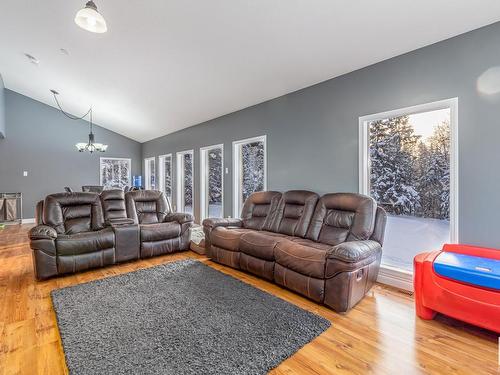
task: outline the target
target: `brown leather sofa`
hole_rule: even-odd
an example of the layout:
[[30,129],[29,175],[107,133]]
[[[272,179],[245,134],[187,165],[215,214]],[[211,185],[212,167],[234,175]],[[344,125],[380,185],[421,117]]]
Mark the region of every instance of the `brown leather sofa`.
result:
[[290,191],[282,193],[270,191],[251,194],[243,206],[241,219],[205,219],[203,223],[206,239],[207,254],[213,261],[246,271],[294,291],[319,303],[323,303],[339,312],[346,312],[360,301],[376,280],[379,270],[386,219],[385,212],[372,198],[358,194],[346,193],[326,194],[320,198],[316,193],[305,191]]
[[[61,193],[48,195],[44,201],[37,204],[36,215],[37,225],[29,231],[35,274],[39,280],[62,274],[73,273],[97,267],[101,267],[125,261],[183,250],[187,250],[189,228],[194,220],[190,214],[177,214],[166,211],[165,198],[161,192],[153,191],[145,191],[124,193],[116,189],[99,194],[86,192]],[[139,210],[133,202],[142,206]],[[149,214],[154,211],[155,219]]]

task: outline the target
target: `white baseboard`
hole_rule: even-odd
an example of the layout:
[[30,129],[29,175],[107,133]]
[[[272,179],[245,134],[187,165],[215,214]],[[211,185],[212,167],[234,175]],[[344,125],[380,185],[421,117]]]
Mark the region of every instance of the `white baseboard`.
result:
[[380,283],[388,285],[404,290],[413,292],[413,276],[412,272],[399,269],[391,267],[385,265],[381,265],[378,276],[377,281]]
[[30,218],[26,219],[22,219],[22,224],[31,224],[35,223],[35,218]]

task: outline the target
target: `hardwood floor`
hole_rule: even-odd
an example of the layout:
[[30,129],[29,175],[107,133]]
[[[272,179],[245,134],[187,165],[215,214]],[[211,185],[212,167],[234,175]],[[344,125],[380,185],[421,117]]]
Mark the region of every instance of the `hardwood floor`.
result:
[[54,289],[154,266],[163,263],[188,258],[198,259],[223,272],[229,274],[301,307],[319,314],[332,321],[332,327],[273,370],[273,374],[382,374],[498,374],[497,335],[442,317],[434,321],[423,321],[415,317],[412,297],[396,290],[377,285],[362,302],[347,314],[339,314],[270,283],[241,272],[215,264],[192,252],[171,255],[119,265],[41,282],[34,280],[27,234],[28,226],[11,226],[0,232],[0,374],[67,374],[61,343],[49,293]]

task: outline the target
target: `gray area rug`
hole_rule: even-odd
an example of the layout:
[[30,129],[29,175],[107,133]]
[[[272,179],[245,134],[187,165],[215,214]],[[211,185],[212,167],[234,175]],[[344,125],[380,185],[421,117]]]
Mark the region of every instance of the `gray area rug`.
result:
[[329,327],[329,321],[220,272],[198,261],[185,260],[52,291],[52,297],[67,362],[71,374],[265,374]]

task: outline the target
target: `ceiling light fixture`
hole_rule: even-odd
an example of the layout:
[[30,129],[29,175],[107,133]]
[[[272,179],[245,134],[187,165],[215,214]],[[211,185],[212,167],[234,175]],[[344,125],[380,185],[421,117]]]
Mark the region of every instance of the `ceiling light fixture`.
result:
[[83,115],[79,117],[71,115],[63,110],[57,98],[59,94],[56,90],[52,89],[50,91],[53,95],[56,103],[60,111],[67,117],[73,120],[80,120],[84,119],[89,114],[89,122],[90,132],[88,138],[88,142],[82,142],[75,145],[78,151],[81,152],[87,151],[91,153],[96,152],[104,152],[108,149],[108,145],[99,143],[95,143],[95,138],[93,132],[93,114],[92,107]]
[[75,17],[75,23],[81,28],[94,33],[104,33],[107,31],[107,27],[106,22],[103,16],[98,12],[97,7],[94,2],[91,0],[86,3],[85,7],[78,11]]
[[37,65],[39,64],[39,60],[35,57],[32,55],[28,53],[23,54],[25,55],[32,64]]

